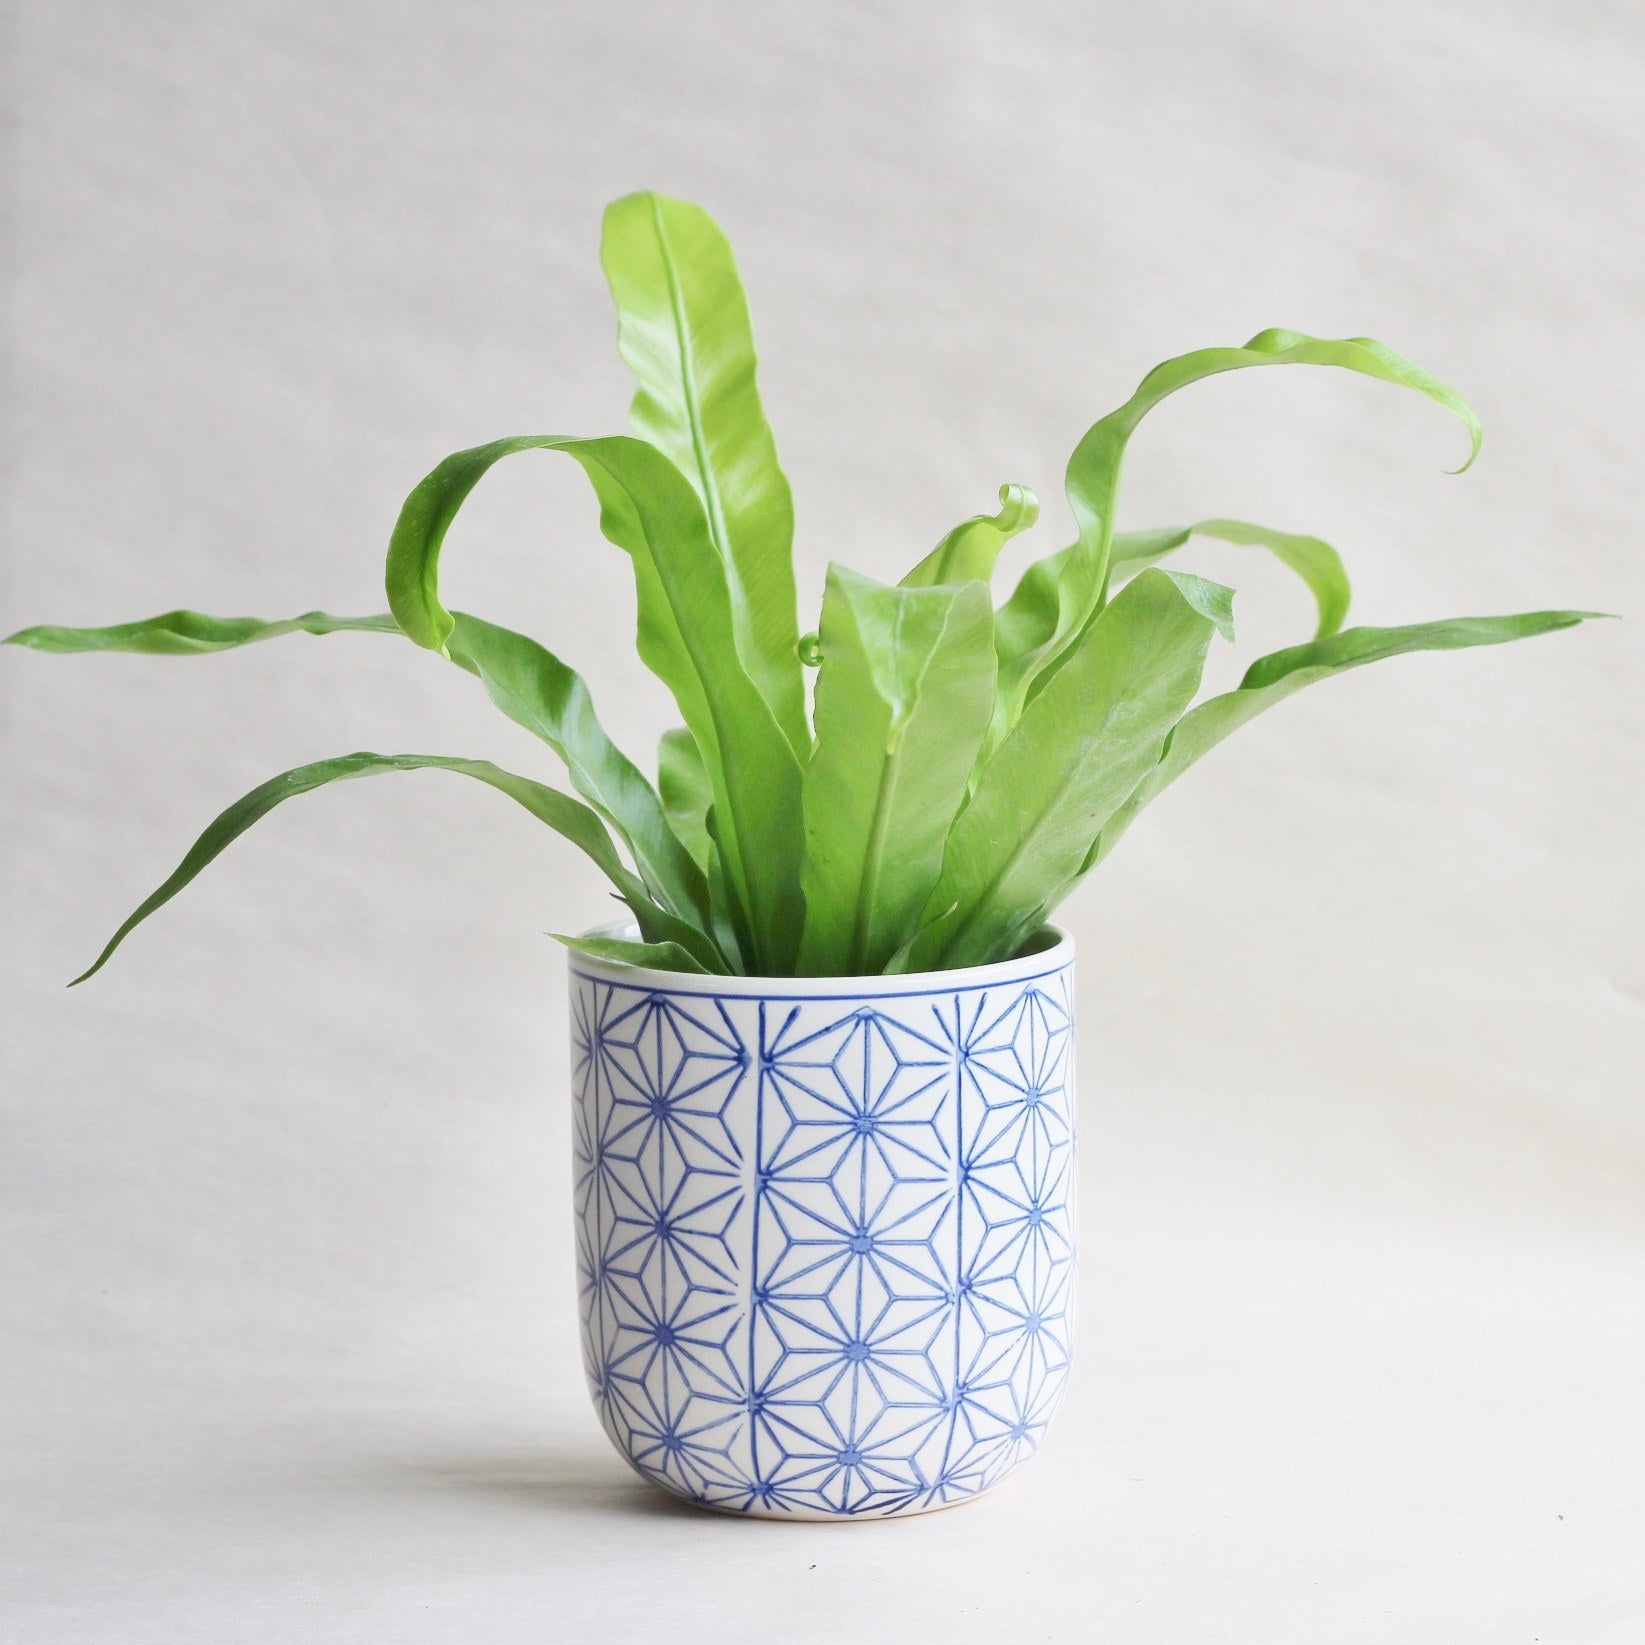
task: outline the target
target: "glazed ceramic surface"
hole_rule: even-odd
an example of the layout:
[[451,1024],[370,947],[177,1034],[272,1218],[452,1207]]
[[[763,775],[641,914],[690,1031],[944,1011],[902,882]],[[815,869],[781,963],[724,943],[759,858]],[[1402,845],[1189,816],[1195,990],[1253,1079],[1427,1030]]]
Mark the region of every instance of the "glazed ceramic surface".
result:
[[707,1507],[775,1518],[877,1517],[947,1507],[988,1489],[1035,1451],[1055,1411],[1069,1370],[1074,1279],[1072,941],[1049,931],[1042,950],[996,966],[899,978],[774,980],[683,976],[571,956],[577,1227],[583,1346],[589,1383],[604,1429],[632,1467],[664,1489]]

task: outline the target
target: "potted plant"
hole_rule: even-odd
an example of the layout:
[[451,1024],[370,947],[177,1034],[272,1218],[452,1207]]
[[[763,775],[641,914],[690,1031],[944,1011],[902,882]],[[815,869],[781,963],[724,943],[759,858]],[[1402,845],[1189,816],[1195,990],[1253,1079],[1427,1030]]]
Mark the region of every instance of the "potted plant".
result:
[[[1480,425],[1461,395],[1378,342],[1275,331],[1167,360],[1081,438],[1066,469],[1076,540],[1028,566],[1003,604],[990,594],[996,557],[1038,512],[1026,487],[1002,486],[999,511],[962,522],[895,583],[832,566],[816,633],[801,635],[791,554],[793,504],[760,403],[746,306],[727,242],[700,207],[644,192],[608,208],[601,255],[619,315],[618,349],[638,379],[630,435],[508,438],[448,457],[410,493],[389,541],[386,615],[223,620],[185,611],[106,629],[27,628],[9,642],[47,652],[206,653],[298,631],[398,633],[474,675],[499,709],[549,744],[579,795],[481,760],[353,753],[286,771],[228,807],[114,935],[87,973],[254,822],[284,800],[332,781],[421,769],[452,771],[501,791],[588,854],[611,879],[630,921],[560,938],[571,950],[577,1234],[584,1353],[595,1404],[616,1447],[647,1478],[698,1503],[747,1514],[797,1518],[879,1517],[947,1506],[985,1490],[1035,1450],[1055,1410],[1069,1366],[1074,1270],[1073,943],[1049,918],[1153,798],[1239,725],[1300,688],[1384,656],[1498,643],[1570,626],[1592,614],[1565,610],[1345,630],[1350,585],[1327,542],[1220,518],[1181,528],[1118,532],[1115,506],[1125,445],[1153,405],[1202,377],[1253,366],[1335,365],[1416,391],[1462,419],[1477,455]],[[602,533],[633,562],[640,657],[671,690],[684,723],[663,738],[655,784],[605,734],[581,677],[537,641],[440,603],[439,553],[454,516],[493,463],[525,450],[561,453],[582,467],[600,500]],[[1209,646],[1233,637],[1230,589],[1162,564],[1195,534],[1267,550],[1303,579],[1318,609],[1312,637],[1252,662],[1237,688],[1195,703]]]

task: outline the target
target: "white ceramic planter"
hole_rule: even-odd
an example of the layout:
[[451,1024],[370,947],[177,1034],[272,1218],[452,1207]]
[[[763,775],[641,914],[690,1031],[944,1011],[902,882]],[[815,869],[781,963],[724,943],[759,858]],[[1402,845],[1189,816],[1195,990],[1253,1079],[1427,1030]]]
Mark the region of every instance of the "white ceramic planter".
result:
[[794,1520],[879,1517],[948,1507],[988,1489],[1035,1452],[1058,1405],[1069,1367],[1074,1287],[1074,1070],[1071,938],[1048,929],[1040,950],[994,966],[894,978],[836,979],[715,978],[651,971],[572,954],[577,1239],[585,1368],[599,1416],[616,1449],[648,1480],[701,1506]]

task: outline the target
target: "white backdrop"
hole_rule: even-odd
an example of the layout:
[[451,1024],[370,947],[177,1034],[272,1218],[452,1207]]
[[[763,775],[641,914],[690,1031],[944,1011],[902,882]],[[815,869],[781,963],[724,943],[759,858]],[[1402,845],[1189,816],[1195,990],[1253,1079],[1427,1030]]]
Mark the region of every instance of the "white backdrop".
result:
[[[1011,479],[1046,501],[1034,551],[1058,546],[1067,450],[1160,357],[1274,326],[1382,337],[1470,393],[1488,427],[1482,461],[1460,480],[1461,430],[1421,400],[1335,372],[1248,372],[1195,387],[1149,421],[1128,468],[1127,525],[1230,514],[1330,536],[1348,557],[1364,622],[1574,605],[1631,618],[1488,652],[1393,661],[1308,693],[1242,733],[1162,801],[1066,913],[1082,944],[1084,1325],[1075,1392],[1043,1459],[1010,1488],[965,1512],[871,1529],[743,1526],[671,1508],[624,1475],[586,1408],[573,1341],[562,958],[542,932],[604,917],[595,875],[499,797],[430,774],[321,792],[267,819],[82,990],[61,988],[224,803],[286,765],[359,748],[487,756],[535,770],[542,752],[433,657],[376,637],[300,638],[197,661],[2,653],[5,884],[0,1406],[8,1638],[48,1641],[952,1640],[1630,1642],[1641,1638],[1645,1193],[1641,1089],[1639,500],[1644,18],[1628,0],[1118,6],[1106,0],[743,6],[495,0],[490,4],[24,0],[11,8],[5,540],[0,625],[116,622],[184,604],[223,614],[379,609],[379,559],[400,497],[445,452],[498,435],[616,430],[629,397],[595,254],[602,204],[642,185],[700,198],[733,236],[753,302],[767,401],[798,499],[806,600],[830,557],[893,575]],[[589,675],[608,725],[642,753],[669,716],[630,654],[631,591],[569,464],[499,469],[452,534],[448,599],[542,636]],[[1208,549],[1191,563],[1239,585],[1243,659],[1307,632],[1306,595],[1248,553]]]

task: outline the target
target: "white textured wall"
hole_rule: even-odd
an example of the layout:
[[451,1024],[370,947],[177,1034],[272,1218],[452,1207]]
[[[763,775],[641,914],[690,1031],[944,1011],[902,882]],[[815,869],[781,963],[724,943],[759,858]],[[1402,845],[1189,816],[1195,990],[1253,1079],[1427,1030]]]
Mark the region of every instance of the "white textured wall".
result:
[[[1258,1328],[1311,1341],[1282,1257],[1210,1260],[1259,1215],[1282,1255],[1359,1239],[1435,1280],[1434,1321],[1489,1276],[1536,1342],[1577,1279],[1523,1277],[1558,1251],[1583,1275],[1636,1261],[1645,1224],[1640,1083],[1641,389],[1645,26],[1631,3],[1124,5],[1075,0],[774,6],[490,2],[485,5],[25,0],[11,9],[5,530],[0,625],[121,621],[183,604],[222,614],[378,609],[380,557],[399,499],[441,454],[500,434],[615,430],[628,400],[595,251],[603,202],[640,185],[701,199],[737,245],[766,363],[762,383],[797,495],[807,601],[831,556],[889,576],[1012,479],[1041,493],[1040,552],[1068,529],[1058,481],[1072,442],[1160,357],[1274,326],[1381,337],[1470,393],[1488,429],[1481,463],[1460,480],[1461,429],[1413,395],[1321,370],[1242,373],[1190,389],[1150,420],[1129,463],[1126,524],[1230,514],[1327,535],[1348,557],[1364,622],[1578,605],[1631,618],[1489,652],[1391,661],[1305,695],[1244,732],[1171,793],[1066,912],[1083,945],[1089,1409],[1126,1426],[1160,1373]],[[499,797],[434,774],[347,785],[294,803],[259,826],[83,990],[61,988],[223,803],[286,765],[358,748],[485,755],[535,771],[545,757],[454,671],[394,641],[344,635],[189,661],[0,654],[6,855],[1,1052],[4,1307],[36,1352],[0,1357],[0,1389],[26,1417],[29,1502],[118,1449],[132,1410],[211,1417],[231,1455],[255,1427],[224,1389],[336,1408],[410,1386],[539,1418],[538,1387],[583,1440],[572,1351],[560,956],[542,932],[603,917],[598,879]],[[570,465],[524,461],[496,471],[452,535],[448,599],[539,635],[589,675],[608,724],[638,750],[667,722],[659,689],[630,658],[631,590]],[[1237,584],[1246,656],[1307,632],[1306,595],[1248,553],[1208,548],[1193,564]],[[102,1602],[32,1509],[45,1617]],[[1363,1358],[1348,1324],[1407,1292],[1403,1267],[1367,1305],[1344,1291],[1337,1352],[1297,1379],[1317,1399]],[[1220,1392],[1232,1413],[1300,1396],[1262,1364]],[[1493,1457],[1549,1408],[1550,1379],[1464,1454]],[[168,1642],[205,1603],[180,1575],[144,1612]],[[1368,1435],[1378,1422],[1369,1385],[1311,1418]],[[1423,1590],[1435,1606],[1487,1588],[1485,1554]],[[192,1564],[151,1550],[107,1594]],[[1276,1547],[1321,1534],[1268,1503]],[[1161,1322],[1228,1310],[1215,1342]],[[1459,1402],[1483,1364],[1453,1348]]]

